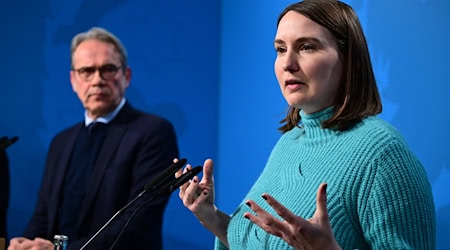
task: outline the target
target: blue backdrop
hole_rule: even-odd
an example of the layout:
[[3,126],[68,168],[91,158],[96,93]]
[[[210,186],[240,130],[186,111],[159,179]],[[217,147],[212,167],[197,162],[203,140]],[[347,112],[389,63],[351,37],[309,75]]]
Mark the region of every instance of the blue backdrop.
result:
[[[35,203],[47,149],[52,136],[62,129],[83,118],[83,110],[71,88],[69,80],[69,49],[71,36],[92,26],[103,26],[120,37],[128,49],[133,76],[127,97],[136,107],[164,116],[173,122],[179,138],[181,155],[197,166],[210,157],[216,160],[217,205],[230,214],[261,171],[272,147],[280,135],[277,131],[278,121],[283,117],[286,106],[273,73],[274,50],[272,45],[278,13],[291,1],[228,0],[224,1],[195,0],[191,1],[133,0],[79,0],[69,1],[47,0],[24,0],[4,2],[0,11],[1,22],[0,61],[0,135],[19,136],[19,141],[8,150],[11,168],[11,199],[8,220],[9,237],[20,235],[29,219]],[[450,87],[446,80],[450,70],[449,3],[445,0],[377,0],[348,0],[359,15],[369,43],[376,75],[384,104],[382,117],[399,129],[426,168],[433,187],[437,217],[438,249],[450,249],[450,197],[448,193],[450,180],[450,132],[447,126],[450,103]],[[168,206],[164,226],[165,249],[211,249],[214,238],[195,219],[174,194]]]

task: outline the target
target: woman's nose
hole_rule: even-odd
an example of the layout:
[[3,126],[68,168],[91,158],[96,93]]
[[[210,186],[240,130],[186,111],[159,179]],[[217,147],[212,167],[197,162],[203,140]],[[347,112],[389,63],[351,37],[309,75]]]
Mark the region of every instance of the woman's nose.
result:
[[290,72],[294,72],[299,70],[299,63],[296,56],[291,55],[287,55],[285,59],[285,61],[283,65],[283,70],[286,71]]

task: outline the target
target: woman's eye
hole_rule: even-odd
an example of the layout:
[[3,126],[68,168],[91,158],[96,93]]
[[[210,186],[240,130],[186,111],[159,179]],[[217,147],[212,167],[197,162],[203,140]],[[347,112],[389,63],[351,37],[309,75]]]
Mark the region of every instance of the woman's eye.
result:
[[309,51],[307,50],[312,50],[315,48],[311,45],[307,44],[302,44],[304,45],[300,46],[300,50]]
[[282,53],[286,52],[286,48],[282,47],[276,47],[275,49],[277,53]]

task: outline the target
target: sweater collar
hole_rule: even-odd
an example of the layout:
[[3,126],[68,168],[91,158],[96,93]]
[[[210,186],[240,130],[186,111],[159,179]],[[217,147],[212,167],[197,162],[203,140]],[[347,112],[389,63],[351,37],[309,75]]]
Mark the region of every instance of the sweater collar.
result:
[[332,129],[326,129],[322,128],[322,122],[328,119],[333,115],[334,111],[334,106],[332,106],[317,112],[309,114],[306,114],[302,109],[300,112],[301,119],[300,126],[304,132],[307,137],[324,137],[329,136],[336,133],[336,131]]

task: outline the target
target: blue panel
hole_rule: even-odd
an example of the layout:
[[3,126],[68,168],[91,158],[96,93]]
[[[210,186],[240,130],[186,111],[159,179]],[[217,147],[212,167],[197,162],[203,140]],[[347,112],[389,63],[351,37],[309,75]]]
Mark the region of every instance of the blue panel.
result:
[[[34,207],[44,165],[45,155],[51,138],[60,130],[83,118],[83,110],[77,98],[73,93],[69,82],[70,40],[77,33],[86,30],[92,26],[102,26],[116,34],[128,49],[129,63],[133,71],[132,81],[126,95],[133,105],[143,110],[155,113],[167,118],[174,124],[179,140],[181,156],[186,157],[194,164],[201,164],[206,156],[217,157],[217,109],[219,45],[220,11],[219,1],[151,1],[129,0],[102,1],[98,0],[54,1],[40,1],[28,0],[4,2],[0,11],[2,17],[1,34],[1,61],[0,74],[3,80],[0,86],[0,114],[3,118],[0,125],[0,135],[18,135],[20,140],[8,150],[11,169],[11,199],[9,213],[9,237],[21,235]],[[213,238],[181,203],[175,193],[167,209],[164,231],[166,249],[178,249],[180,245],[185,249],[211,249]],[[190,228],[181,232],[179,228]]]
[[[375,72],[384,105],[382,117],[399,129],[428,172],[429,178],[433,186],[437,217],[438,249],[448,249],[450,242],[448,235],[450,228],[450,183],[450,132],[448,128],[450,100],[450,86],[447,81],[450,70],[450,15],[450,3],[445,0],[382,0],[376,1],[362,0],[344,1],[353,6],[359,16],[368,40]],[[296,1],[250,1],[228,0],[222,2],[222,54],[220,95],[219,156],[216,166],[217,197],[220,208],[231,214],[261,172],[272,147],[280,135],[276,131],[279,121],[285,114],[286,103],[280,93],[273,71],[274,53],[272,43],[276,28],[276,20],[279,13],[286,5]]]

